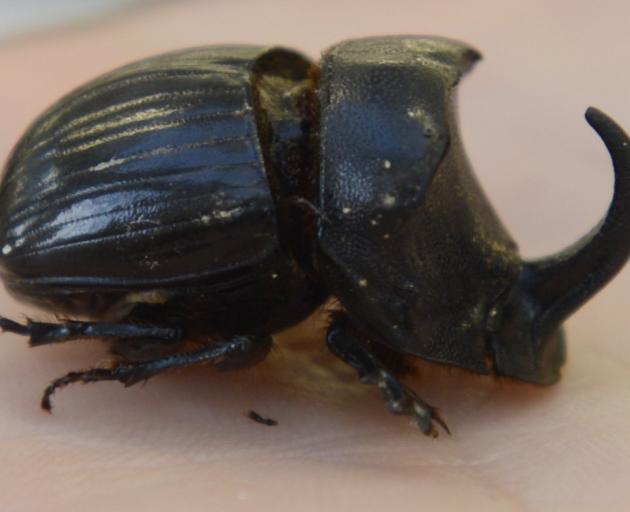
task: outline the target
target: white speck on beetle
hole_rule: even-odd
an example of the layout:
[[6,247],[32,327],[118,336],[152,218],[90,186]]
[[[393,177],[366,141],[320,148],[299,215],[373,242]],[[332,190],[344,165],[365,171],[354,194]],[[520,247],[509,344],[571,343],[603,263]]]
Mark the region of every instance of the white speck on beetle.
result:
[[392,165],[390,160],[387,160],[387,159],[383,161],[383,167],[386,169],[390,169]]
[[367,287],[368,283],[368,280],[364,278],[362,278],[358,280],[358,282],[359,286],[363,287]]
[[3,255],[7,255],[11,253],[13,249],[13,247],[9,244],[5,244],[2,249],[2,253]]
[[159,262],[157,260],[153,260],[148,257],[146,257],[145,256],[144,263],[149,270],[153,270],[155,268],[159,266]]
[[378,221],[375,219],[371,219],[371,221],[370,222],[372,226],[376,226],[378,225]]
[[126,303],[137,304],[135,303],[154,304],[163,304],[167,303],[168,299],[168,295],[163,292],[159,290],[147,290],[149,291],[137,292],[133,292],[129,293],[124,297],[123,301]]
[[352,209],[348,207],[343,207],[342,209],[342,213],[344,214],[348,214],[352,212]]
[[389,233],[385,233],[383,236],[384,239],[388,239],[390,238],[390,234]]
[[382,199],[382,203],[384,206],[389,207],[393,206],[396,202],[396,197],[390,194],[385,194]]
[[228,210],[216,210],[210,215],[207,214],[200,217],[199,219],[202,223],[207,225],[211,223],[213,219],[224,219],[222,220],[231,219],[235,215],[236,215],[240,212],[242,208],[238,207]]
[[101,171],[125,162],[127,160],[124,158],[113,158],[107,161],[103,162],[102,162],[89,168],[89,171]]
[[276,279],[280,276],[278,274],[274,272],[274,273],[271,274],[272,279]]

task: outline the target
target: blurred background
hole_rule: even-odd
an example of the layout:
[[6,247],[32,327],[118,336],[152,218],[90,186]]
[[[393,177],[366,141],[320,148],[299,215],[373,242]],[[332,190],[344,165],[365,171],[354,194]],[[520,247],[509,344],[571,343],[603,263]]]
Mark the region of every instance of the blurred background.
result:
[[[17,337],[3,336],[0,362],[0,510],[179,510],[181,495],[198,504],[185,510],[273,510],[346,510],[393,510],[417,503],[442,510],[630,511],[630,326],[630,272],[628,268],[568,323],[570,357],[561,385],[546,391],[428,368],[421,373],[422,395],[442,408],[455,435],[428,443],[408,424],[384,413],[374,392],[329,375],[329,362],[288,365],[281,349],[246,377],[208,375],[194,371],[152,380],[149,385],[124,391],[115,384],[72,388],[61,395],[59,411],[50,421],[36,408],[42,385],[60,373],[92,364],[103,354],[95,345],[69,344],[30,351]],[[459,111],[464,143],[480,182],[526,257],[541,256],[571,244],[599,221],[611,198],[613,177],[607,151],[582,117],[588,105],[598,106],[630,129],[630,2],[626,0],[477,0],[473,2],[441,0],[18,0],[0,0],[0,162],[5,160],[24,129],[45,108],[74,87],[113,68],[150,55],[189,46],[230,43],[275,44],[297,48],[316,60],[323,49],[343,39],[384,34],[433,34],[460,39],[477,47],[485,57],[459,87]],[[254,428],[240,415],[253,403],[281,421],[280,429]],[[1,314],[17,318],[27,310],[0,291]],[[325,357],[321,337],[307,328],[299,336],[320,338],[312,346],[316,357]]]
[[35,31],[44,31],[60,25],[67,26],[73,23],[78,23],[92,19],[102,18],[116,12],[143,3],[143,0],[57,0],[52,1],[32,0],[0,0],[0,11],[3,15],[0,19],[0,41],[23,35],[27,36]]

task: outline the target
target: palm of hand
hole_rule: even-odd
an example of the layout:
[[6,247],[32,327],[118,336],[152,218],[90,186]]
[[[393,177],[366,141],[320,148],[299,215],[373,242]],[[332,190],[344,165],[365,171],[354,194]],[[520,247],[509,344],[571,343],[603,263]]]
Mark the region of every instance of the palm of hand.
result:
[[[33,508],[47,502],[52,508],[89,506],[93,510],[108,510],[121,503],[154,503],[186,496],[187,510],[203,510],[216,506],[293,508],[296,501],[315,508],[345,502],[352,507],[399,506],[418,501],[449,511],[472,505],[486,510],[515,509],[589,509],[607,504],[613,507],[627,499],[626,479],[630,432],[628,418],[630,383],[621,361],[610,352],[590,348],[585,340],[574,335],[572,356],[561,385],[541,389],[524,384],[487,378],[424,363],[409,381],[426,399],[440,406],[454,433],[435,441],[420,434],[409,419],[391,416],[383,410],[377,391],[358,384],[353,373],[324,350],[317,326],[312,322],[285,334],[267,361],[252,370],[218,375],[203,367],[155,377],[146,385],[125,390],[116,384],[76,386],[59,394],[52,418],[36,407],[42,383],[74,366],[90,366],[98,356],[94,345],[78,344],[28,350],[21,344],[7,342],[0,394],[5,420],[1,425],[0,450],[3,454],[2,494],[7,502]],[[279,420],[277,427],[265,427],[244,417],[249,408]],[[31,492],[32,482],[37,482],[38,493]]]

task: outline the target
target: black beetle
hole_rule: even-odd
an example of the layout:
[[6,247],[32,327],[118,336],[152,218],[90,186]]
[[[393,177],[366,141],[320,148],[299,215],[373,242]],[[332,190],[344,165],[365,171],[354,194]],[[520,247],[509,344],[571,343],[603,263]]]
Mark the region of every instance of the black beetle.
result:
[[400,382],[386,361],[396,354],[411,355],[472,370],[547,385],[556,382],[566,355],[561,323],[620,270],[630,252],[630,141],[622,129],[601,112],[590,108],[585,116],[611,152],[616,177],[614,196],[606,218],[588,236],[561,253],[539,261],[523,261],[471,173],[458,136],[452,103],[453,87],[481,55],[467,45],[445,39],[421,37],[382,37],[346,41],[325,52],[319,68],[297,53],[285,49],[235,46],[197,48],[147,59],[111,72],[64,97],[33,124],[12,152],[0,189],[0,269],[7,289],[18,298],[59,314],[91,320],[49,323],[0,320],[2,329],[30,337],[33,346],[86,338],[107,339],[120,360],[114,367],[72,372],[52,382],[43,394],[42,407],[50,411],[50,397],[57,388],[73,382],[117,380],[128,386],[175,367],[208,362],[223,370],[245,367],[264,359],[272,344],[271,334],[301,321],[331,296],[341,304],[328,329],[327,342],[332,352],[356,369],[363,382],[379,386],[392,413],[413,415],[424,433],[436,434],[434,422],[446,427],[437,412]]

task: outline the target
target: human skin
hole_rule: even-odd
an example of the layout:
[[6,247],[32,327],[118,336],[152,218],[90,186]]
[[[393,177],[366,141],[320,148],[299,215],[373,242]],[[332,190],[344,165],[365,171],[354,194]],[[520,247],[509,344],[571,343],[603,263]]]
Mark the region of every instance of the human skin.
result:
[[[436,440],[423,436],[408,418],[387,414],[377,391],[359,383],[351,371],[327,352],[323,339],[324,317],[318,316],[280,336],[268,360],[251,370],[221,375],[204,366],[176,371],[125,390],[117,383],[72,386],[55,394],[52,416],[38,409],[41,391],[50,380],[71,370],[93,366],[109,358],[104,346],[93,340],[29,349],[23,338],[4,333],[0,346],[0,511],[250,510],[485,510],[621,511],[630,509],[630,275],[628,268],[567,323],[569,357],[560,384],[547,388],[470,374],[464,371],[421,362],[407,381],[427,401],[439,407],[453,434]],[[527,257],[540,256],[564,247],[589,229],[603,215],[611,194],[612,170],[603,145],[581,117],[586,105],[595,104],[630,129],[629,72],[626,66],[630,35],[625,26],[630,7],[621,2],[571,3],[528,2],[526,6],[484,1],[463,5],[398,1],[359,3],[264,0],[259,2],[178,2],[97,23],[8,42],[0,48],[0,158],[4,158],[27,124],[46,106],[73,87],[120,64],[166,50],[196,45],[232,42],[288,45],[315,56],[326,46],[349,37],[398,33],[437,34],[460,38],[478,47],[486,58],[460,86],[460,112],[464,142],[483,187]],[[1,295],[0,314],[12,318],[53,318]],[[279,421],[276,427],[265,427],[244,417],[250,408]]]

